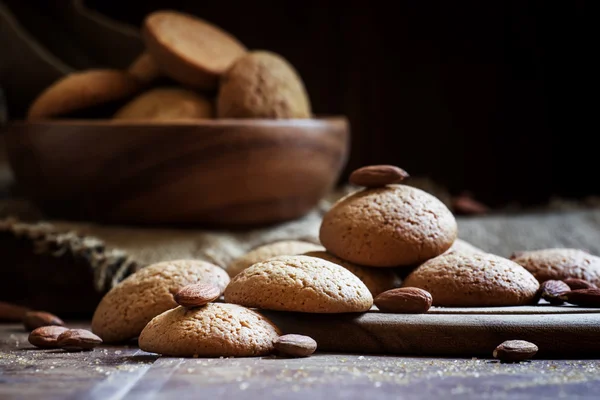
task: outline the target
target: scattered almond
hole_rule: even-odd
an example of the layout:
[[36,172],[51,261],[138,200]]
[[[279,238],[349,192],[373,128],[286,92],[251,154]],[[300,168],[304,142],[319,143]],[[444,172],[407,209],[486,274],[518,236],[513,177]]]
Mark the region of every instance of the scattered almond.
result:
[[175,301],[180,305],[187,308],[202,306],[219,298],[221,291],[217,286],[210,284],[198,283],[196,284],[188,285],[179,290],[174,297]]
[[43,326],[64,326],[65,324],[60,318],[53,314],[47,312],[41,311],[30,311],[24,314],[23,321],[24,325],[27,330],[33,330]]
[[37,347],[42,348],[57,348],[59,347],[57,342],[58,336],[69,329],[61,326],[43,326],[33,330],[29,335],[28,339],[29,343]]
[[589,307],[600,307],[600,289],[596,288],[591,288],[589,289],[580,289],[567,292],[560,296],[561,299],[569,303],[580,306]]
[[563,280],[563,282],[569,286],[571,290],[596,288],[598,287],[594,284],[588,281],[582,279],[572,278],[568,278]]
[[279,337],[274,343],[274,347],[280,355],[292,357],[306,357],[314,353],[317,347],[316,341],[310,337],[296,334],[288,334]]
[[57,337],[57,346],[68,351],[80,351],[93,349],[102,343],[102,339],[88,330],[82,329],[68,329]]
[[409,313],[413,314],[424,313],[428,311],[432,304],[432,295],[428,292],[422,289],[414,287],[406,287],[402,288],[391,289],[380,294],[374,299],[374,303],[380,311],[395,313]]
[[553,305],[559,305],[565,302],[559,296],[571,290],[567,284],[561,281],[557,280],[549,280],[542,283],[541,288],[541,297]]
[[27,312],[31,311],[29,308],[10,303],[6,302],[0,301],[0,321],[23,321],[24,316]]
[[537,352],[538,348],[535,344],[521,340],[511,340],[501,343],[493,352],[493,357],[505,362],[516,362],[532,358]]
[[408,178],[409,174],[402,169],[391,165],[374,165],[360,168],[352,172],[349,178],[350,183],[360,186],[369,187],[381,187],[390,184],[398,183]]

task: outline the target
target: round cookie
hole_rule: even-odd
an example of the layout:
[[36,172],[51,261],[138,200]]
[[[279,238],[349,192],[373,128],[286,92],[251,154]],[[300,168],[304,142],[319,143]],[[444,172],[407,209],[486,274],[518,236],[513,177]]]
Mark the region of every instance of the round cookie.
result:
[[574,278],[586,280],[600,287],[600,258],[582,250],[569,248],[550,248],[531,251],[525,251],[517,253],[511,256],[511,260],[521,265],[533,274],[540,283],[549,280],[561,280],[569,278]]
[[295,69],[285,59],[278,55],[267,51],[254,51],[238,59],[228,71],[222,76],[217,101],[217,114],[219,118],[263,118],[272,119],[311,118],[311,104],[303,82]]
[[464,240],[457,238],[452,245],[444,254],[457,253],[468,253],[483,254],[488,253]]
[[174,297],[178,290],[188,285],[201,282],[214,284],[223,291],[229,282],[229,277],[223,269],[207,262],[194,260],[173,260],[154,264],[146,267],[129,276],[114,287],[102,298],[94,313],[91,326],[92,332],[99,336],[107,343],[115,343],[125,341],[137,337],[145,326],[151,319],[165,311],[177,307]]
[[532,304],[540,285],[531,273],[519,265],[507,259],[490,254],[462,254],[456,253],[437,257],[426,262],[413,271],[403,282],[403,287],[415,287],[423,289],[431,293],[434,306],[459,307],[511,306]]
[[364,283],[371,293],[374,298],[379,294],[388,290],[400,287],[401,283],[400,277],[393,271],[389,269],[373,268],[360,266],[341,259],[325,251],[313,251],[302,254],[307,256],[320,258],[341,266],[348,270],[359,278]]
[[138,343],[141,350],[167,356],[184,357],[239,357],[268,355],[274,351],[274,342],[279,336],[281,332],[273,323],[257,312],[235,304],[210,303],[200,307],[189,309],[180,306],[162,313],[151,320],[145,327],[139,337]]
[[215,25],[189,14],[173,11],[157,11],[148,15],[145,19],[142,34],[147,50],[151,55],[164,73],[180,83],[199,89],[212,90],[218,86],[219,77],[228,70],[235,60],[247,52],[246,47],[230,34]]
[[297,240],[284,240],[263,245],[256,248],[236,259],[227,267],[227,271],[230,277],[233,277],[242,271],[256,263],[261,262],[274,257],[286,255],[300,255],[306,252],[324,250],[323,246],[308,242]]
[[27,120],[36,120],[65,115],[80,110],[122,99],[134,94],[139,88],[140,83],[134,77],[123,71],[106,69],[98,69],[72,73],[55,82],[43,91],[33,102],[28,111]]
[[387,185],[386,187],[366,189],[350,194],[337,201],[324,216],[320,229],[320,241],[329,252],[345,260],[361,265],[373,267],[391,267],[415,265],[437,256],[449,249],[457,237],[457,223],[452,213],[439,199],[421,189],[404,185]]
[[151,82],[159,78],[162,74],[158,65],[154,60],[149,52],[144,52],[134,60],[128,68],[128,73],[140,81],[140,82],[147,83]]
[[208,119],[214,117],[214,109],[212,103],[207,99],[199,94],[189,90],[178,88],[155,88],[139,95],[121,108],[113,117],[113,119],[136,119],[161,121],[183,119]]
[[296,256],[280,256],[255,264],[244,270],[233,278],[224,293],[225,301],[253,308],[314,313],[340,313],[369,311],[373,304],[373,298],[369,290],[360,279],[344,268],[328,261],[318,258],[300,255]]

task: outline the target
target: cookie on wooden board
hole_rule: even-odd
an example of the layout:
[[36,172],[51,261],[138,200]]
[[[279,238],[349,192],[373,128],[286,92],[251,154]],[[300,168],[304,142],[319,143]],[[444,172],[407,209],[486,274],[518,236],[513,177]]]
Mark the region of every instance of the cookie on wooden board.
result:
[[123,71],[107,69],[95,69],[72,73],[55,82],[39,94],[29,108],[27,117],[30,121],[62,116],[81,110],[127,98],[139,90],[140,84],[134,77]]
[[320,241],[329,252],[341,258],[360,265],[375,267],[392,267],[416,265],[441,254],[449,249],[457,237],[457,223],[452,213],[439,199],[420,189],[404,185],[387,185],[386,187],[366,189],[348,195],[336,202],[324,216],[320,229]]
[[368,311],[373,306],[373,298],[369,290],[360,279],[343,267],[322,259],[301,255],[296,256],[280,256],[253,265],[232,278],[224,293],[225,301],[249,307],[262,309],[316,313],[339,313]]
[[189,309],[180,306],[165,312],[155,317],[145,326],[138,339],[139,346],[141,350],[167,356],[184,357],[237,357],[269,355],[274,349],[274,342],[282,332],[269,320],[257,312],[235,304],[210,303],[200,307]]
[[317,251],[324,250],[323,246],[318,245],[313,243],[299,240],[282,240],[275,242],[269,243],[258,247],[250,251],[244,255],[236,259],[228,265],[227,270],[230,277],[233,277],[245,269],[256,263],[261,262],[274,257],[286,255],[299,255],[311,251]]
[[238,59],[228,71],[222,76],[217,101],[217,114],[219,118],[251,118],[284,119],[298,118],[302,119],[311,117],[311,104],[304,84],[298,73],[290,63],[278,54],[266,51],[253,51]]
[[175,11],[166,10],[153,12],[146,17],[143,25],[142,34],[147,50],[152,56],[164,74],[181,83],[197,89],[213,90],[218,86],[219,78],[223,73],[229,69],[235,60],[247,52],[246,47],[237,39],[217,26],[195,16]]
[[582,250],[571,248],[550,248],[530,251],[524,251],[513,254],[510,258],[515,262],[521,265],[533,274],[538,280],[541,283],[547,280],[561,280],[569,278],[574,278],[586,280],[600,287],[600,257],[591,254]]
[[164,87],[149,90],[137,96],[122,107],[113,117],[113,119],[120,119],[165,121],[169,120],[190,119],[209,119],[214,117],[214,108],[212,102],[205,97],[193,91],[181,88]]
[[92,321],[92,331],[107,343],[116,343],[132,339],[138,336],[144,327],[151,319],[165,311],[177,306],[173,296],[182,288],[188,285],[201,282],[214,284],[223,291],[229,282],[229,277],[223,269],[207,262],[194,260],[175,260],[162,262],[145,267],[131,275],[111,289],[102,299],[95,311]]
[[341,259],[325,251],[313,251],[302,254],[307,256],[320,258],[341,266],[357,276],[367,287],[374,298],[379,294],[388,290],[400,287],[401,283],[401,279],[393,270],[389,269],[366,267],[351,263]]
[[403,282],[403,287],[416,287],[426,290],[433,296],[433,306],[458,307],[513,306],[532,304],[540,285],[533,275],[521,266],[507,259],[491,254],[477,254],[455,253],[437,257],[426,262],[413,271]]
[[145,83],[149,83],[159,78],[162,74],[158,65],[149,52],[144,52],[135,59],[128,68],[127,71],[139,81]]

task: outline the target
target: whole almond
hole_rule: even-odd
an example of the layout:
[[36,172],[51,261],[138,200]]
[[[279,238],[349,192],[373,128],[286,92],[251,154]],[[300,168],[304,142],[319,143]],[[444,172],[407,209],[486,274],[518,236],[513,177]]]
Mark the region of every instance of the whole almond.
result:
[[29,308],[14,304],[6,302],[0,301],[0,321],[22,321],[24,317],[27,312],[31,311]]
[[433,299],[430,293],[422,289],[414,287],[403,287],[389,290],[381,293],[374,299],[374,303],[380,311],[395,313],[406,313],[415,314],[424,313],[428,311],[432,304]]
[[596,288],[598,287],[594,284],[588,281],[582,279],[572,278],[568,278],[563,280],[563,282],[567,284],[570,288],[572,290],[585,289]]
[[569,303],[576,305],[587,307],[600,307],[600,289],[596,288],[591,288],[589,289],[580,289],[567,292],[560,296],[561,299]]
[[199,283],[186,286],[179,290],[174,297],[175,301],[180,305],[188,308],[201,306],[218,299],[222,291],[216,286],[211,284]]
[[520,361],[532,358],[537,352],[538,348],[535,344],[521,340],[510,340],[502,343],[493,351],[493,357],[506,362],[513,362]]
[[561,281],[557,280],[549,280],[542,283],[541,288],[541,297],[553,305],[559,305],[565,302],[559,296],[571,290],[567,284]]
[[59,347],[57,342],[58,336],[69,329],[61,326],[44,326],[38,328],[34,330],[29,334],[28,341],[33,345],[40,348],[57,348]]
[[57,341],[58,346],[68,351],[80,351],[93,349],[102,343],[102,339],[88,330],[82,329],[69,329],[58,336]]
[[26,329],[30,331],[43,326],[64,326],[65,324],[60,318],[53,314],[47,312],[41,311],[30,311],[25,314],[23,318],[23,322]]
[[401,168],[390,165],[375,165],[371,166],[366,166],[353,171],[349,178],[350,183],[360,186],[369,187],[381,187],[390,184],[398,183],[408,178],[409,174]]
[[274,343],[275,348],[280,355],[292,357],[306,357],[314,353],[317,347],[316,341],[310,337],[296,334],[287,334],[279,337]]

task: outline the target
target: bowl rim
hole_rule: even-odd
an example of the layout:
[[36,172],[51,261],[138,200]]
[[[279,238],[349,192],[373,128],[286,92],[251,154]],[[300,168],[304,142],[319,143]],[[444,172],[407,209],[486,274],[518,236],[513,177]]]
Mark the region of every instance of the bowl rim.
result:
[[52,127],[63,126],[95,126],[118,127],[129,127],[134,126],[139,127],[178,126],[176,127],[203,126],[235,127],[246,126],[278,126],[282,127],[293,126],[315,127],[329,125],[349,125],[348,117],[341,115],[324,116],[326,115],[310,118],[296,119],[230,118],[200,119],[194,118],[162,121],[143,119],[64,119],[56,118],[30,121],[26,120],[18,120],[8,121],[4,128],[17,127],[36,127],[48,126]]

